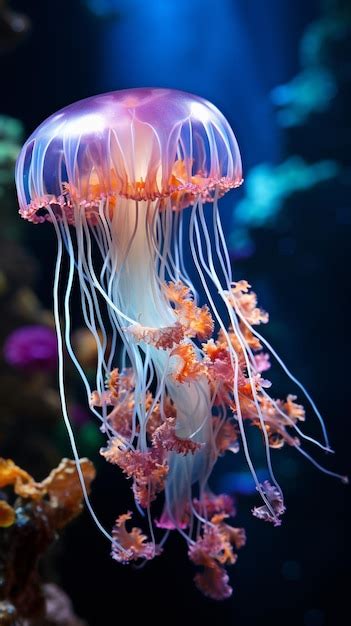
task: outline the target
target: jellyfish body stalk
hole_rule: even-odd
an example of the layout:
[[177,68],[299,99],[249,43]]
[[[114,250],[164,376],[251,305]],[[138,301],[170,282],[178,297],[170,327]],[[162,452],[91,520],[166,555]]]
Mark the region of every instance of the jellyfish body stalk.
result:
[[[137,448],[145,452],[148,448],[146,433],[147,420],[153,409],[145,410],[146,401],[148,370],[150,361],[158,382],[154,396],[154,405],[167,392],[176,409],[177,418],[176,431],[179,438],[190,439],[205,446],[209,445],[211,424],[211,404],[209,383],[204,375],[197,381],[181,383],[172,380],[169,351],[155,348],[142,342],[137,345],[132,336],[126,333],[126,321],[146,327],[161,329],[172,326],[176,320],[175,313],[159,287],[167,277],[165,265],[169,263],[170,238],[174,236],[173,222],[175,215],[170,204],[165,210],[167,217],[159,213],[158,202],[136,202],[132,200],[121,200],[111,221],[108,217],[108,204],[104,212],[104,218],[96,227],[107,228],[112,241],[109,250],[113,272],[108,279],[109,287],[108,293],[101,293],[102,297],[113,302],[119,331],[125,332],[127,354],[135,372],[138,383],[135,393],[135,399],[138,406],[137,419],[139,427]],[[191,486],[204,471],[202,465],[208,466],[209,452],[205,449],[193,457],[181,458],[175,454],[169,461],[169,470],[166,489],[167,511],[176,526],[182,517],[182,510],[191,500]],[[155,243],[156,233],[163,220],[163,235],[165,242],[162,260],[157,257]],[[90,244],[81,247],[81,258],[84,248],[89,256],[84,264],[94,275]],[[98,365],[102,365],[105,359],[101,355]],[[108,374],[107,370],[99,376],[100,380]],[[89,230],[85,229],[85,237],[90,238]],[[104,349],[100,343],[99,351]]]

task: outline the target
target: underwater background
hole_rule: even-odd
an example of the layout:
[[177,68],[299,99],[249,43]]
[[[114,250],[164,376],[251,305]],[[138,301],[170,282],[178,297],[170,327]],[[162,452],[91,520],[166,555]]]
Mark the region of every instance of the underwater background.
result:
[[[62,420],[57,387],[55,338],[51,311],[55,240],[50,226],[30,227],[19,219],[14,184],[14,164],[21,144],[43,119],[63,106],[96,93],[140,86],[170,87],[198,94],[215,103],[228,119],[237,137],[243,159],[244,185],[221,200],[222,217],[236,279],[249,279],[271,319],[266,335],[314,397],[325,419],[335,455],[327,459],[330,468],[347,474],[350,454],[349,339],[351,192],[351,133],[349,115],[351,100],[351,6],[346,0],[67,0],[0,1],[0,66],[1,70],[0,127],[0,314],[1,370],[0,453],[41,481],[71,450]],[[212,481],[213,489],[229,491],[236,499],[238,523],[247,529],[248,542],[232,572],[233,596],[221,604],[202,597],[192,584],[193,573],[179,536],[170,537],[167,553],[140,569],[121,567],[109,558],[110,545],[97,531],[85,510],[61,532],[57,541],[51,539],[40,544],[35,555],[31,539],[17,547],[16,559],[9,565],[10,546],[0,536],[0,624],[62,624],[98,626],[118,623],[127,615],[132,624],[145,619],[159,625],[171,621],[201,624],[339,626],[348,607],[348,488],[320,472],[289,449],[283,457],[272,452],[276,470],[285,487],[287,511],[281,528],[261,524],[249,514],[255,502],[255,488],[243,458],[225,458],[218,464]],[[69,402],[80,454],[93,460],[98,474],[92,486],[92,501],[105,525],[111,527],[117,509],[132,506],[129,487],[99,458],[100,434],[89,420],[81,387],[73,371],[69,381]],[[28,614],[27,621],[15,621],[1,613],[11,571],[12,594],[28,607],[28,597],[20,597],[30,578],[28,567],[43,552],[39,568],[42,581],[60,586],[71,600],[75,611],[62,612],[61,621],[42,621]],[[87,369],[93,366],[95,355],[77,312],[75,340]],[[278,396],[291,390],[278,375],[274,381]],[[34,350],[39,340],[43,352]]]

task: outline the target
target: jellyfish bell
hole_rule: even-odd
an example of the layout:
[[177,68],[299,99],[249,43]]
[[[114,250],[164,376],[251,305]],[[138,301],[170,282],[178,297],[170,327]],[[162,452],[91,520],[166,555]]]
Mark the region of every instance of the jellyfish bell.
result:
[[[91,409],[107,439],[102,455],[131,478],[136,506],[146,513],[151,541],[137,529],[127,530],[130,514],[120,515],[111,535],[102,527],[91,506],[80,474],[87,505],[99,528],[112,540],[112,556],[119,562],[152,558],[158,551],[154,528],[176,529],[186,538],[192,563],[205,569],[194,578],[199,589],[217,600],[231,594],[224,566],[235,562],[235,551],[245,543],[243,531],[228,525],[225,519],[233,513],[226,496],[215,496],[208,488],[208,478],[219,455],[242,448],[264,504],[254,509],[255,516],[279,524],[284,508],[281,491],[272,469],[270,449],[290,445],[306,455],[299,442],[303,438],[329,450],[324,424],[319,414],[324,438],[322,444],[303,434],[299,424],[305,414],[292,395],[285,402],[272,400],[267,391],[269,384],[260,374],[270,366],[264,347],[271,348],[253,326],[269,321],[267,314],[258,307],[256,297],[247,281],[234,282],[218,208],[218,198],[242,182],[241,160],[235,136],[225,118],[215,106],[200,97],[167,89],[133,89],[96,96],[71,105],[46,120],[26,142],[17,160],[16,179],[21,217],[35,223],[52,222],[58,237],[58,249],[54,286],[54,309],[60,357],[59,381],[63,412],[79,471],[78,455],[65,400],[63,342],[84,383]],[[74,283],[78,283],[83,317],[97,345],[97,364],[93,391],[71,343],[70,313]],[[248,422],[261,429],[271,481],[259,482],[251,456],[245,430]],[[164,492],[164,510],[155,522],[152,515],[152,502]],[[63,250],[67,250],[70,264],[66,275],[62,268]],[[199,291],[194,288],[191,277],[196,272]],[[59,296],[59,286],[65,283],[63,302]],[[272,348],[271,352],[290,374]],[[219,301],[227,319],[220,313]],[[293,376],[292,380],[305,391]]]
[[71,207],[73,202],[89,203],[91,210],[97,210],[101,198],[121,198],[143,201],[170,198],[175,208],[179,206],[179,202],[190,204],[198,195],[207,200],[216,190],[221,193],[242,183],[241,160],[236,140],[228,123],[216,107],[201,98],[181,92],[162,89],[132,89],[92,97],[69,106],[46,120],[30,137],[23,148],[17,166],[18,191],[21,216],[33,222],[43,221],[44,216],[37,211],[48,204]]

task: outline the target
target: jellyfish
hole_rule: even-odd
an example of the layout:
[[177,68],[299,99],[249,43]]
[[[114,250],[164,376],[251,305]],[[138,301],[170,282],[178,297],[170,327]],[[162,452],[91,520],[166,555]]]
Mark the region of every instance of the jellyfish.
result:
[[[68,106],[44,121],[25,143],[16,163],[16,180],[21,217],[35,224],[50,223],[58,236],[53,298],[59,357],[59,385],[63,412],[87,506],[100,531],[111,541],[113,558],[120,563],[145,562],[161,553],[172,530],[184,537],[190,559],[196,567],[195,584],[209,598],[226,599],[232,592],[226,568],[237,560],[237,552],[245,543],[245,531],[228,523],[235,513],[230,495],[214,493],[208,482],[218,457],[243,451],[262,502],[252,510],[256,517],[279,525],[285,509],[282,491],[275,477],[270,452],[289,445],[321,467],[301,445],[305,441],[324,450],[331,450],[324,423],[311,397],[258,330],[258,326],[268,322],[268,314],[258,306],[257,297],[246,280],[234,280],[219,209],[219,198],[242,183],[241,159],[235,135],[222,113],[212,104],[198,96],[168,89],[131,89],[94,96]],[[65,385],[66,356],[72,360],[83,382],[92,416],[107,440],[100,454],[129,478],[137,510],[121,512],[111,532],[104,528],[90,502],[79,463],[79,456],[67,408]],[[304,394],[320,422],[322,442],[301,431],[306,412],[293,395],[277,401],[269,393],[270,383],[263,375],[270,367],[269,353]],[[96,343],[96,371],[93,382],[85,372],[71,338],[71,311],[79,304],[86,327]],[[246,430],[252,425],[261,433],[270,480],[259,482]],[[142,526],[130,526],[139,514]]]

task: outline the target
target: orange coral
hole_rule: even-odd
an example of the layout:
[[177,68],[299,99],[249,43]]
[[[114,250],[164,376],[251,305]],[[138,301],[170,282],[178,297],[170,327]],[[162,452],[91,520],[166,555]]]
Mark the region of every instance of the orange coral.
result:
[[31,476],[27,472],[16,465],[12,460],[0,458],[0,489],[9,485],[13,485],[17,483],[17,481],[24,482],[29,482],[33,480]]
[[[82,490],[76,467],[75,461],[63,458],[58,467],[51,471],[48,477],[41,482],[37,482],[26,472],[14,464],[12,460],[0,459],[0,487],[12,486],[15,493],[22,498],[38,503],[45,498],[50,507],[50,515],[55,518],[55,528],[61,528],[78,515],[82,508]],[[92,481],[95,477],[95,470],[93,464],[87,459],[82,458],[79,463],[88,491]]]
[[176,380],[181,383],[198,378],[198,377],[205,372],[203,364],[198,361],[196,357],[196,353],[194,347],[189,343],[184,343],[172,350],[171,355],[179,357],[184,362],[173,375]]
[[7,528],[13,525],[15,521],[16,517],[15,509],[4,500],[0,500],[0,528]]
[[[29,481],[23,483],[19,478],[15,484],[15,492],[23,498],[29,498],[33,500],[41,500],[45,495],[49,497],[51,507],[60,513],[60,520],[57,524],[58,528],[62,527],[71,519],[77,516],[82,508],[82,491],[76,467],[75,461],[64,458],[60,463],[58,467],[51,471],[48,477],[41,482],[35,482],[33,478]],[[95,477],[95,470],[93,464],[87,459],[80,459],[80,466],[88,489],[92,481]]]
[[[49,496],[51,506],[56,509],[62,511],[60,515],[60,522],[56,525],[60,528],[79,514],[82,509],[82,490],[77,471],[75,461],[64,458],[60,463],[58,467],[53,470],[45,480],[40,483],[43,493]],[[93,464],[88,459],[84,458],[80,460],[80,466],[88,492],[90,485],[94,479],[96,474]]]
[[[10,527],[10,532],[1,532],[1,597],[0,606],[9,605],[12,609],[11,613],[0,612],[0,623],[4,623],[1,618],[5,618],[6,623],[13,623],[13,617],[17,618],[15,623],[49,623],[49,612],[54,622],[54,611],[50,611],[44,602],[45,593],[38,569],[40,559],[57,536],[57,532],[79,513],[82,507],[83,493],[74,461],[63,459],[57,468],[52,471],[42,482],[37,482],[27,473],[10,460],[0,459],[0,472],[2,488],[6,488],[9,503],[0,499],[0,528],[5,529]],[[95,475],[94,466],[86,459],[81,459],[80,464],[88,492],[90,488],[90,484]],[[11,619],[7,622],[6,615]]]
[[156,553],[156,548],[154,544],[150,542],[147,542],[147,538],[138,527],[133,527],[131,531],[126,530],[126,524],[132,517],[132,512],[128,512],[118,517],[112,532],[113,539],[120,545],[112,544],[111,557],[121,563],[126,563],[140,559],[152,559]]

